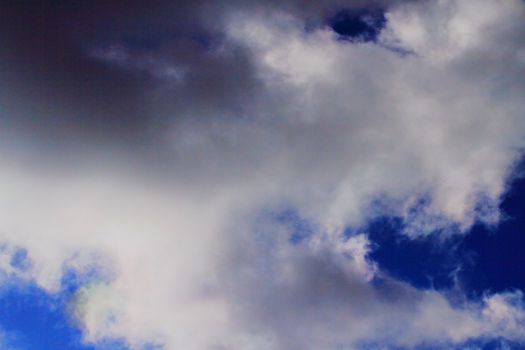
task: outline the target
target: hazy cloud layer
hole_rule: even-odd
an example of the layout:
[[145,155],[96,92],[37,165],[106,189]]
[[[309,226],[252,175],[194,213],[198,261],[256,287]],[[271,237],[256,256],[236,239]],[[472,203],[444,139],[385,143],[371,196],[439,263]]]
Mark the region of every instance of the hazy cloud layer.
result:
[[[344,237],[346,227],[356,230],[378,215],[402,216],[408,235],[414,237],[438,230],[444,235],[466,233],[474,223],[496,224],[500,218],[498,206],[524,145],[525,4],[521,1],[449,0],[366,4],[385,11],[386,24],[375,42],[345,42],[325,23],[340,8],[363,8],[365,1],[332,1],[316,6],[297,1],[273,2],[229,2],[221,6],[211,2],[82,2],[6,2],[0,6],[0,37],[6,44],[0,55],[0,77],[7,88],[0,91],[1,140],[0,167],[0,238],[6,244],[0,256],[0,266],[9,275],[32,279],[49,291],[59,291],[62,274],[72,268],[87,280],[72,302],[71,310],[83,327],[87,341],[120,336],[137,348],[148,342],[163,344],[166,349],[318,349],[460,344],[470,339],[502,337],[515,342],[524,342],[525,312],[521,292],[487,295],[482,301],[467,301],[460,289],[446,292],[423,291],[385,275],[367,256],[370,249],[366,233]],[[313,225],[312,233],[300,242],[290,241],[291,229],[270,214],[292,208]],[[9,263],[18,248],[28,249],[28,265],[22,268]]]

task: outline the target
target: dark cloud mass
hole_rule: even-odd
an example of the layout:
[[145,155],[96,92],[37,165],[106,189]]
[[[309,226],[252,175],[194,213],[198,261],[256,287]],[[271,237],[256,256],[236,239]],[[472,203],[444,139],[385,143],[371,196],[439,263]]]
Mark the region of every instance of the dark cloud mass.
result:
[[145,112],[143,104],[143,89],[148,81],[113,69],[89,57],[83,45],[84,40],[92,40],[96,35],[103,20],[95,9],[82,9],[81,3],[9,1],[2,3],[1,16],[1,33],[4,44],[1,62],[2,73],[9,88],[2,92],[3,115],[8,119],[8,123],[34,133],[38,136],[56,137],[70,140],[107,134],[124,138],[136,128]]
[[[7,126],[30,133],[34,137],[42,137],[69,142],[103,142],[119,140],[126,143],[143,142],[154,137],[156,131],[165,127],[169,120],[187,115],[212,118],[216,114],[245,115],[259,86],[249,52],[231,43],[225,43],[222,22],[229,12],[249,9],[263,12],[277,8],[284,12],[301,14],[311,23],[322,24],[328,16],[342,6],[363,6],[363,2],[325,2],[321,5],[314,2],[291,1],[279,2],[255,2],[169,1],[30,1],[19,1],[5,1],[0,4],[0,34],[2,42],[0,69],[5,86],[0,95],[2,107],[2,122]],[[177,78],[177,74],[184,75],[184,81],[180,84],[165,82]]]

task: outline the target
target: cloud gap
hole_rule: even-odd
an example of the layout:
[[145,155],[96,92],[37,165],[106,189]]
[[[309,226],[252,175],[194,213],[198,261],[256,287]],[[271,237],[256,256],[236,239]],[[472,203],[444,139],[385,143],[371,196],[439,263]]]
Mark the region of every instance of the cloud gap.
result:
[[376,42],[382,30],[386,25],[387,20],[384,13],[384,10],[377,8],[368,8],[366,9],[347,9],[336,12],[328,21],[329,25],[335,33],[337,33],[339,39],[342,40],[352,42]]

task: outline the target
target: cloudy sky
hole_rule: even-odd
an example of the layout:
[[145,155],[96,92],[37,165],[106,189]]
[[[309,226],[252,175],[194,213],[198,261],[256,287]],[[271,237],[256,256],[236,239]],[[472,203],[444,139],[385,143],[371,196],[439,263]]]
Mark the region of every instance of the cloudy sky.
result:
[[274,0],[151,0],[4,0],[0,4],[0,348],[8,350],[208,350],[525,349],[525,187],[523,154],[525,143],[525,2],[521,0],[334,0],[324,1]]

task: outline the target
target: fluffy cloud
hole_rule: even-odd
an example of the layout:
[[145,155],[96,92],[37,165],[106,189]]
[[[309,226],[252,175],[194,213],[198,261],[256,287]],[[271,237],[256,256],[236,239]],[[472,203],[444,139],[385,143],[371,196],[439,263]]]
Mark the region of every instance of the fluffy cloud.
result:
[[[277,133],[282,139],[281,149],[285,149],[292,178],[302,177],[300,193],[324,187],[320,217],[329,225],[339,228],[359,221],[366,213],[366,204],[381,196],[400,204],[402,210],[398,215],[408,216],[407,212],[417,207],[410,195],[429,196],[431,202],[423,211],[436,225],[441,221],[458,223],[461,228],[468,228],[477,218],[489,222],[497,219],[497,203],[504,189],[504,182],[521,146],[523,129],[522,108],[519,97],[523,87],[518,78],[524,67],[517,61],[518,45],[510,52],[508,43],[521,29],[516,27],[523,10],[519,2],[489,9],[475,16],[471,9],[453,10],[464,5],[448,3],[403,6],[387,14],[389,22],[379,44],[348,45],[337,41],[329,28],[306,34],[299,23],[286,16],[254,19],[244,16],[232,25],[232,35],[246,44],[258,59],[259,71],[268,91],[275,93],[262,110],[273,134]],[[387,48],[396,46],[414,51],[404,57]],[[412,31],[424,35],[423,44],[412,40]],[[405,17],[414,17],[425,24],[411,24]],[[497,18],[505,19],[505,30],[499,29]],[[491,66],[494,61],[507,63],[505,68]],[[433,38],[435,32],[448,34],[445,38]],[[476,28],[468,37],[464,28]],[[472,66],[485,69],[482,75]],[[316,162],[312,161],[311,154],[316,154]],[[422,220],[419,212],[415,221]]]
[[[58,291],[64,271],[72,268],[80,274],[95,270],[98,278],[89,280],[72,301],[72,309],[84,328],[86,341],[96,341],[105,337],[124,337],[133,348],[152,341],[170,349],[324,349],[380,345],[412,347],[421,344],[455,345],[474,338],[502,337],[522,343],[525,313],[520,292],[488,295],[478,303],[436,291],[421,291],[385,275],[367,256],[370,249],[366,234],[343,237],[345,227],[358,228],[379,214],[403,217],[408,235],[417,236],[441,229],[446,234],[465,232],[477,221],[495,225],[499,219],[498,205],[525,141],[523,36],[525,5],[520,1],[444,1],[393,3],[386,11],[387,24],[375,42],[352,43],[342,40],[312,14],[326,14],[334,6],[303,8],[294,3],[245,6],[232,2],[209,21],[202,20],[202,8],[215,8],[181,3],[171,9],[182,36],[173,38],[162,31],[137,42],[132,19],[108,34],[104,44],[96,41],[97,27],[104,19],[88,17],[87,27],[72,27],[83,39],[77,52],[68,40],[58,43],[70,49],[68,58],[47,54],[42,65],[15,85],[16,70],[7,76],[17,96],[0,95],[8,104],[1,110],[12,135],[35,136],[35,145],[50,144],[41,149],[10,137],[1,158],[0,237],[7,244],[1,262],[5,272],[33,280],[48,290]],[[293,208],[314,227],[310,235],[300,242],[290,242],[290,229],[267,213]],[[48,81],[61,83],[50,88],[52,104],[37,86],[29,93],[26,89],[39,75],[64,61],[76,66],[53,70]],[[79,91],[81,103],[69,101],[68,81],[79,82],[90,72],[96,77]],[[31,265],[21,270],[8,263],[18,246],[27,249]],[[153,8],[145,17],[169,24],[170,13]],[[96,133],[99,126],[109,126],[109,141]],[[17,56],[25,53],[23,40],[12,51]],[[185,24],[179,13],[187,13],[196,26]],[[35,105],[41,119],[25,115]],[[129,9],[135,16],[142,7],[136,4]],[[305,22],[313,17],[313,26],[305,31]],[[100,96],[90,90],[101,85]],[[37,125],[40,119],[51,129]],[[68,147],[57,151],[56,144]]]

